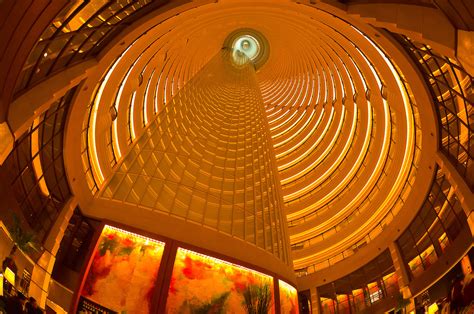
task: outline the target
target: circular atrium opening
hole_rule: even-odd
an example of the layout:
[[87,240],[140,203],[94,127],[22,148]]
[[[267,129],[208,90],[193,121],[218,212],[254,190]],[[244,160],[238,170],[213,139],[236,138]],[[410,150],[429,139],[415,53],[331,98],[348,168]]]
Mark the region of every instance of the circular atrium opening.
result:
[[254,64],[256,69],[260,68],[267,60],[269,55],[269,45],[267,40],[263,34],[253,29],[239,29],[228,35],[224,42],[223,49],[231,49],[233,59],[239,63],[250,61]]
[[257,39],[252,36],[248,35],[244,35],[239,37],[234,41],[232,47],[235,53],[236,52],[238,51],[244,54],[251,60],[253,60],[258,57],[258,56],[260,52],[260,45]]

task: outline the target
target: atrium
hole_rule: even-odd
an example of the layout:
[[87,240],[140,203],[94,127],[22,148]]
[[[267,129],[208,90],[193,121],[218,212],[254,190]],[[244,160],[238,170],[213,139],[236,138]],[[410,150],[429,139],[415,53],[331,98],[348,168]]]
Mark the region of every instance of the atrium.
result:
[[[468,0],[57,0],[0,0],[0,256],[3,262],[0,291],[6,304],[21,295],[34,298],[47,313],[392,313],[436,313],[445,307],[473,307],[474,289],[472,278],[474,219],[474,5]],[[446,298],[462,283],[462,302]]]

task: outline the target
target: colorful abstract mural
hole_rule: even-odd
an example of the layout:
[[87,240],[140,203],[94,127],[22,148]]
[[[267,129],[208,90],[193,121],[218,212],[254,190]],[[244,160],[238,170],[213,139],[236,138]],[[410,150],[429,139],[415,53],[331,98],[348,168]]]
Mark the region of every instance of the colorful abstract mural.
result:
[[299,313],[298,306],[298,298],[297,291],[294,287],[283,281],[279,279],[280,308],[282,314],[295,314]]
[[179,248],[177,252],[168,294],[166,309],[167,313],[274,313],[274,301],[273,278],[250,269],[191,251]]
[[149,313],[157,275],[162,257],[165,244],[161,242],[106,225],[99,239],[97,247],[93,254],[92,261],[81,294],[82,296],[115,312],[138,313]]

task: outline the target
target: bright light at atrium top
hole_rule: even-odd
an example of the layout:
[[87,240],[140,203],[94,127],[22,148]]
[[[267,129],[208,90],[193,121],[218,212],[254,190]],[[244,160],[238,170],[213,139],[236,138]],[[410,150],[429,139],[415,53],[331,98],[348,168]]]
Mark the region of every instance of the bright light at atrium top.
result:
[[248,35],[242,35],[235,39],[232,45],[233,50],[236,51],[240,51],[240,52],[245,54],[250,60],[255,60],[258,56],[260,52],[260,45],[258,41],[255,37]]
[[260,31],[249,28],[242,28],[234,31],[227,36],[223,43],[223,48],[232,50],[232,58],[235,65],[244,65],[250,63],[252,63],[256,70],[260,69],[266,62],[269,56],[269,43],[265,36]]

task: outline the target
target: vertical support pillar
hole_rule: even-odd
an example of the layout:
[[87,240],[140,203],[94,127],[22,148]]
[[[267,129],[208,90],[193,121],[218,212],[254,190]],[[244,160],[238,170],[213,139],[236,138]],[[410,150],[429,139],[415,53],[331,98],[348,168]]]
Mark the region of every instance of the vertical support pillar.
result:
[[348,294],[349,305],[350,313],[357,313],[356,305],[355,303],[353,294],[351,293],[352,294]]
[[400,289],[409,285],[410,279],[408,270],[406,264],[404,263],[400,249],[397,243],[393,242],[389,244],[389,249],[395,270],[398,280],[398,284],[400,288]]
[[7,122],[3,122],[1,123],[0,124],[0,164],[1,166],[12,150],[14,145],[14,137],[11,131]]
[[311,313],[314,314],[318,314],[322,313],[321,308],[321,303],[319,293],[316,287],[310,289],[310,295],[311,309]]
[[346,294],[348,303],[349,314],[350,314],[354,313],[353,307],[353,303],[351,299],[352,295],[350,294]]
[[379,288],[379,291],[382,291],[382,296],[380,297],[384,299],[388,297],[388,293],[386,289],[385,284],[382,278],[378,279],[377,280],[377,284]]
[[46,304],[52,272],[58,250],[65,231],[68,225],[70,219],[77,205],[77,200],[73,196],[64,206],[50,231],[44,244],[44,251],[38,261],[34,266],[29,289],[29,295],[35,298],[40,306],[44,308]]
[[438,257],[441,257],[439,256],[443,255],[443,252],[441,246],[438,240],[434,239],[436,240],[431,239],[433,240],[431,241],[434,247],[435,252]]
[[401,252],[397,242],[393,242],[389,244],[389,249],[397,277],[400,291],[404,299],[410,299],[410,304],[408,307],[408,312],[414,309],[414,298],[412,298],[412,294],[409,285],[410,279],[407,267],[403,260]]
[[275,313],[282,313],[281,308],[281,304],[280,300],[281,296],[280,297],[279,282],[279,278],[278,280],[275,276],[273,279],[274,298],[275,302],[274,303]]
[[457,171],[454,166],[442,152],[438,150],[436,157],[436,162],[441,168],[443,172],[446,176],[451,185],[454,189],[457,197],[467,217],[468,224],[472,235],[474,235],[474,195],[461,175]]
[[364,301],[367,309],[368,308],[372,305],[370,304],[372,304],[370,296],[370,292],[367,286],[365,286],[363,287]]

